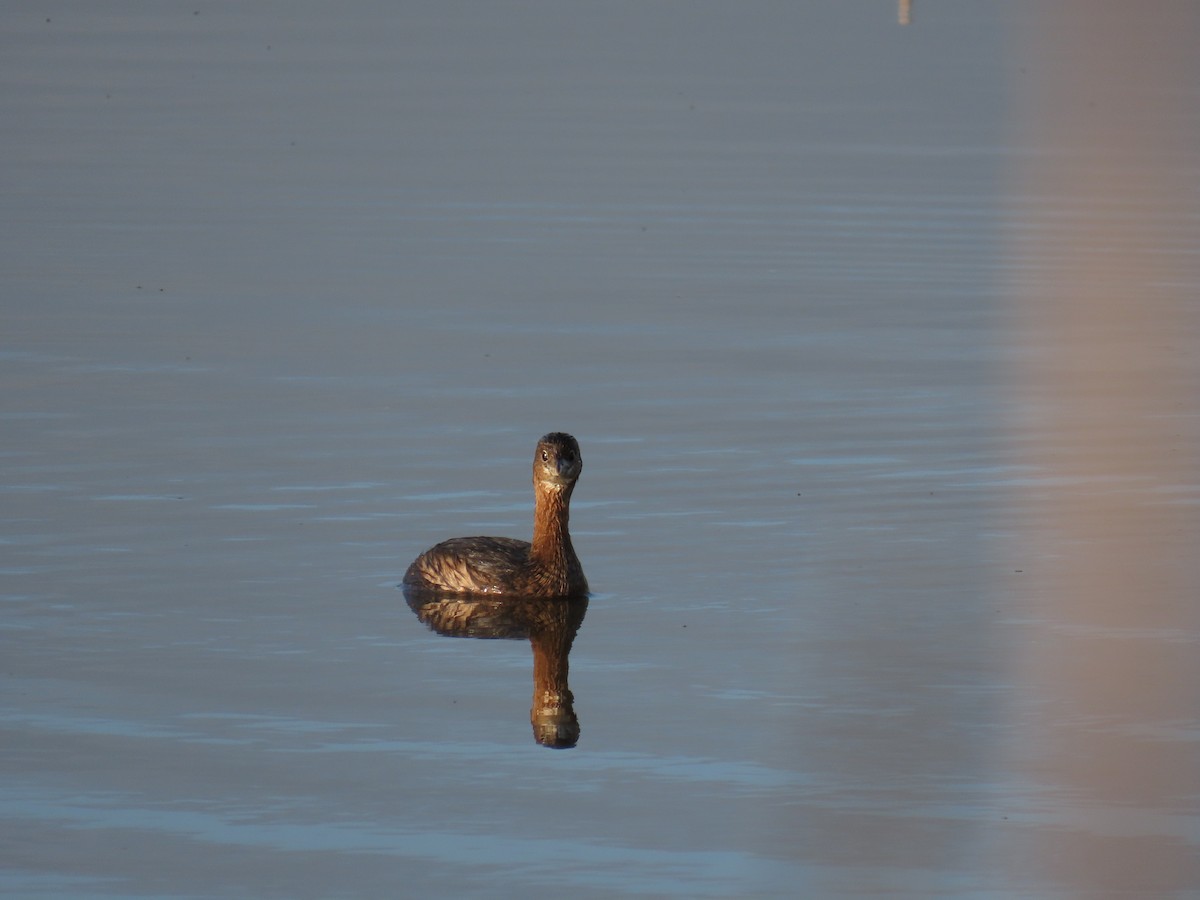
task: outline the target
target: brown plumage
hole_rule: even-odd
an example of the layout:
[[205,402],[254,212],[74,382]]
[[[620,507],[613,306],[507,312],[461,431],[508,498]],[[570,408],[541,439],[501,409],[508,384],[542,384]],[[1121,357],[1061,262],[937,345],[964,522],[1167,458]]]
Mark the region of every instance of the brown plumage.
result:
[[578,443],[571,435],[554,431],[539,440],[535,453],[533,467],[535,505],[533,543],[508,538],[479,536],[450,539],[439,544],[417,557],[407,570],[403,583],[406,589],[451,593],[498,594],[531,597],[561,597],[585,595],[588,590],[587,582],[571,542],[568,527],[570,498],[583,465]]

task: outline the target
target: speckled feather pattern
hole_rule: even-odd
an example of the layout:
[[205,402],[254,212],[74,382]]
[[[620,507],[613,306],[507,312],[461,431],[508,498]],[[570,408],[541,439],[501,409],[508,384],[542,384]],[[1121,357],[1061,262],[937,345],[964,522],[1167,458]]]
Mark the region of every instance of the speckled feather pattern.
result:
[[479,593],[504,593],[504,586],[515,582],[529,566],[532,546],[529,542],[503,537],[474,536],[455,538],[442,542],[419,556],[411,565],[405,577],[405,583],[416,586],[435,587],[444,591]]
[[577,596],[587,594],[588,585],[570,539],[568,528],[570,496],[583,465],[578,445],[573,436],[552,432],[539,440],[534,459],[535,514],[533,543],[502,537],[479,536],[454,538],[438,544],[417,557],[406,572],[404,584],[409,589],[450,593],[497,594],[534,597]]

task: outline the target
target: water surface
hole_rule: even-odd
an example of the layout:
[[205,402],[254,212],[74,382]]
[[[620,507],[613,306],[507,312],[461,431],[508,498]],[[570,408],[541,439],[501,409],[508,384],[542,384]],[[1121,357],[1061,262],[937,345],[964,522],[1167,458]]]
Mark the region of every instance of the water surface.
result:
[[[1191,6],[1173,3],[1150,23],[1116,2],[1079,19],[1078,4],[922,3],[903,29],[891,3],[441,6],[62,6],[13,12],[4,21],[3,272],[3,725],[0,889],[14,896],[1085,896],[1194,896],[1200,882],[1197,374],[1198,103]],[[595,593],[569,652],[578,746],[554,753],[532,740],[530,641],[446,639],[424,626],[396,588],[410,559],[433,542],[458,534],[529,536],[533,442],[550,429],[576,434],[586,463],[573,503],[573,537]]]

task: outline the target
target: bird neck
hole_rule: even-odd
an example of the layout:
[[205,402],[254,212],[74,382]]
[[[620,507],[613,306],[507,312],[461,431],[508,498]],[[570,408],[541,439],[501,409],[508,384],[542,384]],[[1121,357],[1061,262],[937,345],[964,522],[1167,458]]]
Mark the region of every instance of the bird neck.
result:
[[566,561],[573,553],[568,527],[569,519],[569,503],[574,484],[563,487],[535,483],[535,509],[532,548],[534,558]]

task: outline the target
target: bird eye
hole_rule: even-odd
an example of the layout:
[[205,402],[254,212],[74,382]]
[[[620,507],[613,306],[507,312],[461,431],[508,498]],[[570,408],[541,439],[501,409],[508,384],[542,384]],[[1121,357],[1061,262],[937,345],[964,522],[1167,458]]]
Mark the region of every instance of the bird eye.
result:
[[541,457],[544,462],[549,460],[549,456],[547,451],[543,450],[541,454]]

